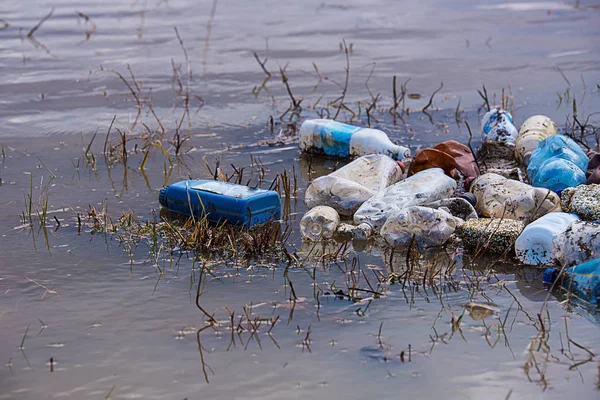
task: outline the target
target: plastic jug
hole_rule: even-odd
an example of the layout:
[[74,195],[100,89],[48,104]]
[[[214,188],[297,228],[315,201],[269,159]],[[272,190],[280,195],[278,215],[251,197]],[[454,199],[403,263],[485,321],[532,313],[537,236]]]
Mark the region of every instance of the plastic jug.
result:
[[505,254],[512,250],[514,244],[524,227],[523,222],[511,219],[491,218],[474,218],[466,221],[460,228],[460,234],[465,248],[471,251],[485,251],[489,253]]
[[574,221],[567,229],[567,230],[556,239],[557,253],[557,257],[561,265],[569,267],[594,259],[600,258],[600,224],[583,221]]
[[532,153],[536,148],[539,142],[551,136],[558,134],[557,126],[551,119],[543,115],[534,115],[526,120],[520,127],[516,141],[515,152],[515,156],[518,162],[526,166],[529,164],[529,160]]
[[229,224],[242,226],[250,228],[263,223],[280,218],[280,198],[277,192],[225,182],[210,180],[187,180],[172,184],[161,189],[159,195],[159,203],[172,211],[200,218],[205,216],[209,221],[217,223],[227,222]]
[[340,218],[336,210],[327,206],[317,206],[308,211],[303,217],[300,222],[300,228],[302,236],[310,240],[315,241],[332,238],[335,233],[340,222]]
[[558,237],[563,234],[571,224],[580,219],[574,214],[559,212],[554,212],[545,215],[526,226],[515,242],[515,249],[516,255],[522,263],[529,265],[553,264],[558,262],[558,252],[556,242]]
[[308,208],[324,205],[334,208],[341,216],[351,217],[361,204],[380,191],[402,179],[402,169],[400,165],[389,157],[381,154],[374,154],[361,157],[328,175],[317,178],[309,185],[305,195],[305,203]]
[[354,221],[365,233],[367,237],[374,233],[378,233],[388,217],[392,213],[408,206],[423,205],[434,201],[452,197],[456,191],[457,185],[456,181],[446,175],[441,168],[432,168],[419,172],[403,181],[390,186],[362,204],[354,216]]
[[531,155],[527,171],[530,180],[533,186],[546,188],[558,192],[563,190],[568,187],[574,187],[580,184],[586,184],[586,173],[589,162],[588,158],[584,151],[571,139],[563,135],[553,135],[541,141]]
[[390,215],[381,229],[380,233],[389,245],[395,248],[400,247],[408,247],[414,239],[420,248],[426,248],[440,246],[444,244],[454,232],[457,226],[464,222],[441,209],[436,209],[420,206],[411,206],[398,210]]
[[492,173],[488,173],[481,176],[473,182],[470,190],[477,199],[476,208],[478,215],[496,218],[504,218],[531,221],[552,211],[560,211],[560,199],[556,194],[548,190],[540,188],[535,188],[527,184]]
[[562,287],[569,291],[572,291],[576,296],[593,304],[597,305],[600,300],[600,259],[595,259],[570,268],[565,268],[561,273],[560,269],[554,268],[549,268],[544,271],[543,277],[544,283],[551,284],[558,280]]
[[561,194],[561,202],[564,211],[577,214],[582,220],[591,221],[600,221],[600,184],[592,184],[588,185],[581,185],[574,188],[566,188]]
[[329,156],[346,157],[355,157],[370,154],[385,154],[396,160],[400,160],[410,157],[410,149],[394,144],[383,131],[349,125],[326,119],[305,120],[300,129],[299,147],[301,151],[309,153],[324,154]]
[[481,128],[482,142],[494,142],[510,146],[514,146],[518,135],[518,131],[513,124],[513,120],[512,116],[508,111],[498,108],[493,108],[488,112],[486,113],[482,119]]

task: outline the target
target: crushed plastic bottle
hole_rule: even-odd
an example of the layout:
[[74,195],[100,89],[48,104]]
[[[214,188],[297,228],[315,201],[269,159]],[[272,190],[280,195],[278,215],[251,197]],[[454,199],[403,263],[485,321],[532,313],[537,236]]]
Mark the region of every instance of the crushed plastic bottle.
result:
[[336,210],[327,206],[317,206],[308,211],[303,217],[300,222],[300,228],[302,236],[313,241],[317,241],[332,238],[336,232],[337,228],[340,223],[340,218]]
[[380,233],[389,245],[395,248],[400,247],[408,247],[414,239],[420,248],[427,248],[440,246],[444,244],[454,232],[457,226],[464,222],[441,209],[436,209],[420,206],[411,206],[398,210],[390,215],[381,229]]
[[511,114],[507,111],[500,108],[493,108],[488,112],[486,113],[482,119],[481,128],[482,142],[486,143],[487,142],[498,143],[510,146],[514,146],[518,135],[518,131],[513,124],[513,119]]
[[346,157],[354,157],[371,154],[385,154],[396,160],[401,160],[410,157],[410,150],[403,146],[395,145],[383,131],[349,125],[326,119],[305,120],[300,129],[299,147],[301,151],[309,153],[324,154],[329,156]]
[[364,231],[364,236],[368,237],[374,233],[378,233],[390,214],[406,207],[426,204],[434,201],[452,197],[456,191],[457,185],[456,181],[444,174],[443,170],[439,168],[432,168],[420,172],[387,188],[363,203],[354,215],[354,221],[357,226]]
[[574,221],[567,229],[567,230],[556,239],[557,253],[557,257],[561,265],[569,267],[594,259],[600,258],[600,224],[584,221]]
[[534,115],[526,120],[520,127],[516,141],[515,154],[517,161],[523,165],[527,166],[532,153],[536,148],[539,142],[551,136],[558,134],[557,126],[550,118],[543,115]]
[[570,268],[566,268],[562,270],[555,268],[549,268],[544,271],[543,278],[544,283],[548,284],[552,284],[556,281],[560,283],[562,287],[568,291],[572,292],[578,297],[596,306],[600,301],[600,259],[595,259]]
[[560,199],[556,194],[548,190],[540,188],[535,188],[527,184],[514,180],[508,179],[497,174],[488,173],[481,176],[473,182],[470,190],[477,199],[476,208],[478,215],[496,218],[504,218],[531,221],[541,216],[553,211],[560,211]]
[[532,265],[553,264],[558,262],[558,257],[557,240],[568,228],[571,224],[580,219],[574,214],[559,212],[554,212],[545,215],[526,226],[515,242],[515,252],[517,257],[523,264]]
[[381,154],[374,154],[361,157],[328,175],[317,178],[309,185],[305,195],[305,203],[308,209],[322,204],[333,208],[342,216],[351,217],[360,206],[364,202],[380,191],[402,179],[403,172],[401,166],[389,157]]
[[465,222],[460,228],[460,234],[465,248],[471,251],[485,251],[490,253],[503,254],[510,252],[513,248],[514,244],[524,227],[524,223],[517,220],[494,218],[473,218]]
[[591,184],[589,185],[581,185],[574,188],[566,188],[561,194],[561,201],[564,211],[577,214],[582,220],[591,221],[600,221],[600,184]]
[[161,189],[159,193],[159,203],[172,211],[199,218],[205,217],[210,221],[216,223],[226,223],[250,228],[280,218],[280,197],[277,192],[225,182],[210,180],[187,180],[172,184]]
[[546,188],[556,192],[560,192],[568,187],[573,187],[586,183],[586,173],[589,163],[589,159],[583,150],[571,139],[563,135],[553,135],[541,141],[531,155],[527,171],[530,180],[533,186]]

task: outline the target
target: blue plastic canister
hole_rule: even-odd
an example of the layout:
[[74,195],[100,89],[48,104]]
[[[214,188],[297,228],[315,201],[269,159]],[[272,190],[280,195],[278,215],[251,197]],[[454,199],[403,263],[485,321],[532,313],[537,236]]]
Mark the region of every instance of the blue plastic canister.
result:
[[209,221],[216,223],[226,222],[230,224],[251,228],[269,221],[280,218],[280,197],[277,192],[225,182],[209,180],[188,180],[178,182],[165,187],[160,190],[159,197],[160,204],[172,211],[199,218],[206,216]]

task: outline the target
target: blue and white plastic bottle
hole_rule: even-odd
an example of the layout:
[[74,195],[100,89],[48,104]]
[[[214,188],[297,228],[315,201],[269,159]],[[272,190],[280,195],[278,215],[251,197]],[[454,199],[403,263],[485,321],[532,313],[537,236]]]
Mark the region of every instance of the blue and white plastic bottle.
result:
[[581,299],[587,301],[592,304],[597,305],[600,300],[600,259],[595,259],[573,267],[564,269],[561,274],[560,269],[554,268],[546,269],[543,274],[544,283],[551,284],[558,280],[562,287],[571,292]]
[[498,108],[493,108],[488,112],[486,113],[482,119],[481,128],[482,143],[493,142],[503,144],[503,145],[514,146],[518,135],[518,131],[514,125],[512,116],[508,111]]
[[225,182],[210,180],[189,180],[178,182],[165,187],[160,190],[159,197],[160,204],[170,210],[179,213],[198,218],[206,217],[212,223],[225,223],[250,228],[280,218],[280,197],[277,192]]
[[410,149],[394,144],[383,131],[349,125],[326,119],[305,120],[300,128],[299,149],[304,152],[345,158],[350,157],[357,157],[370,154],[385,154],[397,161],[410,157]]
[[563,135],[553,135],[541,141],[531,155],[527,171],[530,180],[533,186],[538,187],[546,188],[558,193],[568,187],[575,187],[586,182],[586,172],[589,162],[589,160],[584,151],[571,139]]

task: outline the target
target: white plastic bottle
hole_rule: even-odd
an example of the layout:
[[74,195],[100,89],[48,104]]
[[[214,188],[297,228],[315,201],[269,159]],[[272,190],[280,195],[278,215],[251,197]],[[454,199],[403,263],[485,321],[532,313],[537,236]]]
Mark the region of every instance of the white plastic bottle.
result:
[[510,146],[514,146],[518,135],[518,131],[513,124],[513,119],[511,114],[506,110],[499,108],[493,108],[488,112],[486,113],[482,119],[481,128],[482,142],[486,143],[487,142],[498,143]]
[[559,212],[554,212],[545,215],[526,226],[515,242],[515,250],[517,258],[524,264],[529,265],[553,264],[558,262],[558,257],[557,240],[568,228],[572,223],[580,219],[574,214]]
[[440,246],[448,240],[455,230],[463,221],[454,217],[446,211],[422,206],[411,206],[398,210],[390,215],[381,229],[380,234],[392,248],[404,247],[408,247],[414,239],[420,248],[426,248]]
[[300,129],[299,147],[302,152],[321,154],[340,157],[355,157],[370,154],[385,154],[396,160],[400,160],[410,157],[410,149],[394,144],[383,131],[349,125],[326,119],[305,120]]
[[600,258],[600,224],[592,222],[580,221],[575,221],[567,228],[565,232],[560,235],[556,240],[558,259],[561,265],[569,267],[576,265],[595,259]]
[[374,233],[378,233],[390,214],[406,207],[416,205],[423,205],[434,201],[452,197],[456,191],[457,185],[455,180],[447,176],[441,168],[432,168],[420,172],[387,188],[363,203],[354,215],[354,221],[367,237]]
[[307,212],[300,221],[300,227],[302,236],[313,241],[317,241],[332,238],[335,233],[340,222],[340,218],[336,210],[330,207],[324,206],[317,206]]
[[514,219],[526,221],[533,220],[552,211],[561,211],[559,197],[553,192],[547,189],[533,187],[527,184],[492,173],[487,173],[476,179],[469,190],[476,197],[476,210],[479,216]]
[[518,162],[525,166],[528,165],[531,154],[535,149],[539,142],[551,136],[558,134],[557,126],[550,118],[543,115],[534,115],[526,120],[520,127],[516,141],[515,156]]
[[380,191],[402,179],[402,169],[398,163],[386,155],[378,154],[373,154],[358,158],[345,166],[327,175],[315,179],[309,186],[305,195],[305,203],[308,209],[321,205],[325,205],[333,208],[342,216],[351,217],[361,204]]

